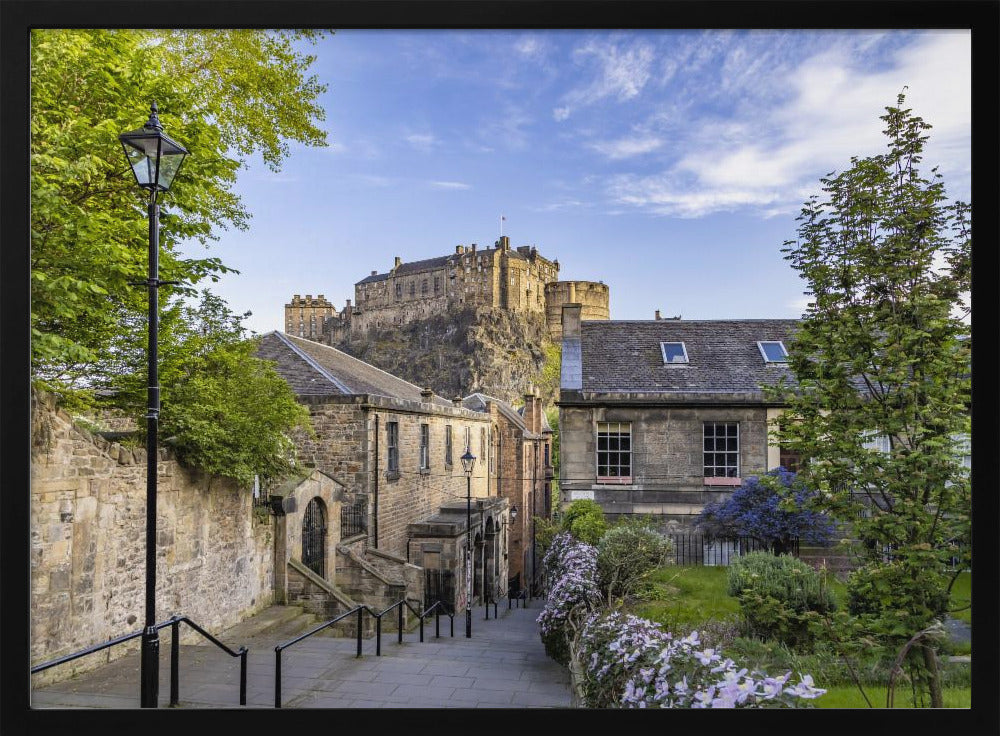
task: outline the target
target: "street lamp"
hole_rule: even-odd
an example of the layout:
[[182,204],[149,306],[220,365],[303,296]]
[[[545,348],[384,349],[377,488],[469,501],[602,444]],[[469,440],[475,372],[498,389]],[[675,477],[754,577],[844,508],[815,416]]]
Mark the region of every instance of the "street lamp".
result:
[[155,708],[158,704],[159,638],[155,623],[157,454],[157,424],[160,405],[157,367],[158,313],[158,287],[169,282],[158,280],[158,238],[159,232],[157,194],[168,190],[188,150],[165,135],[157,115],[157,106],[153,101],[150,116],[143,128],[118,135],[127,160],[139,187],[148,190],[148,211],[149,231],[147,280],[133,285],[145,285],[148,289],[148,337],[147,442],[146,553],[145,622],[142,638],[141,659],[141,708]]
[[466,555],[466,637],[471,639],[472,614],[471,610],[472,590],[472,539],[471,516],[471,478],[476,459],[468,446],[461,459],[462,465],[467,477],[467,532]]

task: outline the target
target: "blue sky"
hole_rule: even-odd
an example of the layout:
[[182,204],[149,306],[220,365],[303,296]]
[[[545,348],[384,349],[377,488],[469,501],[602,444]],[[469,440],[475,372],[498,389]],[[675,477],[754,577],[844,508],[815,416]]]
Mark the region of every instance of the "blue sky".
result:
[[971,48],[969,31],[429,31],[345,30],[311,47],[316,75],[329,86],[323,99],[329,148],[296,146],[278,173],[251,159],[237,187],[253,217],[248,231],[224,231],[210,250],[239,271],[212,287],[236,310],[253,312],[246,325],[258,333],[282,328],[283,306],[295,294],[323,294],[341,309],[358,279],[391,268],[395,255],[409,262],[453,252],[457,244],[491,247],[502,229],[514,246],[535,245],[543,256],[559,260],[561,279],[601,280],[610,285],[612,319],[652,319],[655,310],[689,319],[799,317],[805,307],[804,284],[781,256],[782,243],[795,237],[796,215],[823,175],[849,167],[851,158],[883,151],[880,115],[906,86],[907,105],[932,125],[924,168],[939,166],[950,196],[969,201],[971,182]]

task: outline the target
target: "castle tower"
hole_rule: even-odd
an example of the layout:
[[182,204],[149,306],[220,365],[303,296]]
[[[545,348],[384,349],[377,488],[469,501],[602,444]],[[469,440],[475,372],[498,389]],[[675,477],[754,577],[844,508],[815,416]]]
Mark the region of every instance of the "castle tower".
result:
[[581,320],[606,320],[610,319],[609,302],[609,287],[602,282],[582,281],[556,281],[545,284],[545,302],[546,322],[550,338],[557,343],[562,339],[562,305],[567,304],[581,304]]
[[304,338],[319,341],[323,333],[323,327],[325,320],[338,315],[336,307],[321,294],[314,298],[311,294],[303,298],[297,294],[292,297],[291,302],[284,305],[285,317],[284,323],[285,333]]

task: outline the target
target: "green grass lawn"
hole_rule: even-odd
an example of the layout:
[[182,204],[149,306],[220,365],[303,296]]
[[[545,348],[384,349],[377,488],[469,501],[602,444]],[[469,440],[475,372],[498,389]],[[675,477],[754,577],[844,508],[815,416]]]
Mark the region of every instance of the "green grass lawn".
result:
[[[852,709],[869,707],[856,686],[840,685],[825,688],[828,692],[814,701],[817,708],[832,709]],[[944,708],[971,708],[971,688],[943,688]],[[867,687],[865,691],[874,708],[886,708],[886,692],[883,687]],[[894,708],[913,708],[910,694],[903,688],[895,693]]]
[[727,568],[719,566],[666,566],[655,571],[651,577],[655,599],[635,604],[630,607],[630,612],[637,616],[661,623],[668,629],[677,627],[696,628],[709,621],[734,620],[739,616],[739,601],[727,595]]
[[971,603],[971,572],[962,572],[954,584],[952,588],[950,600],[952,609],[957,609],[961,608],[964,610],[955,610],[950,615],[971,625],[971,608],[966,607]]

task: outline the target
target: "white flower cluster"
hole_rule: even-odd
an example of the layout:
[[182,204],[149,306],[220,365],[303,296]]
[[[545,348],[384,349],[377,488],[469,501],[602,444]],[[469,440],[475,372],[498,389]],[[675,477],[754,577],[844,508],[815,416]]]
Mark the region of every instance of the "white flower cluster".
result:
[[593,614],[585,623],[581,637],[580,656],[585,668],[588,707],[742,708],[798,707],[826,692],[814,686],[811,676],[803,675],[798,683],[790,684],[791,672],[777,678],[740,668],[720,652],[702,645],[697,631],[678,640],[654,622],[617,612]]
[[591,545],[577,541],[566,532],[556,536],[543,561],[545,569],[551,583],[545,606],[538,619],[543,637],[564,626],[570,614],[581,607],[591,610],[601,598],[597,582],[597,549]]

